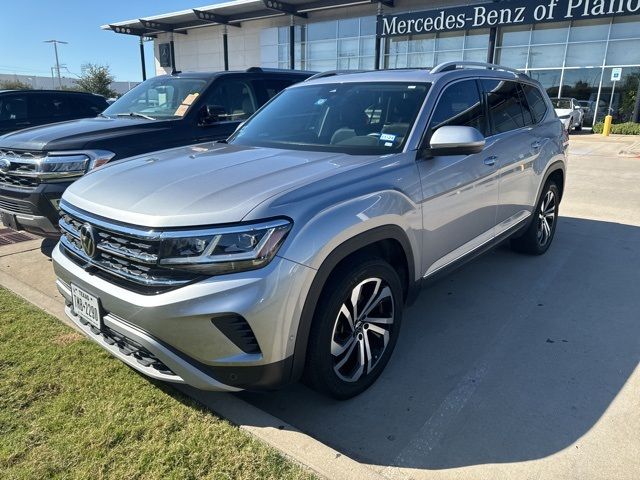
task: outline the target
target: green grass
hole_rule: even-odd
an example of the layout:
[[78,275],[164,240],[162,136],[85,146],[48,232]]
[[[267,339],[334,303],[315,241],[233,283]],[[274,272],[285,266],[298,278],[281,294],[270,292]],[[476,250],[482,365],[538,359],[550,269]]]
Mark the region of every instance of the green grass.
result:
[[165,385],[147,380],[59,321],[0,288],[0,479],[29,478],[99,479],[103,478],[146,479],[290,479],[311,478],[310,474],[288,461],[272,449]]

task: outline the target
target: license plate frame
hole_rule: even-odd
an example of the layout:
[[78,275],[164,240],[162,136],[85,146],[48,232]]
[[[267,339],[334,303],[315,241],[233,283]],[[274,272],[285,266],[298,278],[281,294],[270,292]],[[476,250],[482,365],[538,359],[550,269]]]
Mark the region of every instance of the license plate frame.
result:
[[71,283],[72,303],[73,309],[76,315],[88,322],[92,326],[100,330],[101,330],[103,325],[102,314],[99,297],[91,294],[85,290]]

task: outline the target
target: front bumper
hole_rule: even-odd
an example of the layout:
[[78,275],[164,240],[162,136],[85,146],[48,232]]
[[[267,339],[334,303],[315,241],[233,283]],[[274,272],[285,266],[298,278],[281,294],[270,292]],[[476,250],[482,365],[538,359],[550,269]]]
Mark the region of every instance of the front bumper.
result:
[[59,216],[57,205],[63,193],[72,182],[64,182],[56,183],[43,183],[34,188],[23,188],[0,184],[0,210],[7,212],[15,216],[18,227],[38,235],[53,237],[59,236],[58,222]]
[[[240,389],[269,389],[276,388],[291,381],[295,341],[305,287],[311,284],[315,270],[278,257],[263,269],[210,278],[156,295],[145,295],[126,290],[84,270],[65,255],[58,244],[54,250],[52,256],[58,289],[65,299],[67,315],[85,334],[133,368],[151,377],[172,382],[185,383],[204,390],[236,391]],[[72,310],[71,283],[99,298],[106,333],[83,323]],[[236,315],[244,318],[259,347],[258,352],[246,353],[235,343],[229,334],[218,327],[213,320],[225,315]],[[124,336],[126,345],[114,340],[113,336]]]

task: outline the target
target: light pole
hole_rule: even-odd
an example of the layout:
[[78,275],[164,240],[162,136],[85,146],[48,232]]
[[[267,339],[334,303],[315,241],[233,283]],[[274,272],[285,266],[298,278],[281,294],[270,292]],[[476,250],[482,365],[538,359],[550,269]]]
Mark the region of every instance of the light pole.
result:
[[56,62],[56,68],[59,86],[60,89],[62,87],[60,69],[59,59],[58,55],[57,44],[68,44],[68,42],[56,40],[47,40],[49,41],[44,41],[44,43],[53,43],[54,47],[55,56]]

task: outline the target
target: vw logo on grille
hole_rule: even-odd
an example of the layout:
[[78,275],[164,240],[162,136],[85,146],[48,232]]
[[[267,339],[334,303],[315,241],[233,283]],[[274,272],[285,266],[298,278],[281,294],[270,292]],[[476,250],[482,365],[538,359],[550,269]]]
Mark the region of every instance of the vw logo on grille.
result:
[[0,158],[0,172],[5,173],[10,169],[11,163],[7,158]]
[[81,226],[79,233],[80,233],[80,242],[82,249],[86,255],[92,258],[96,255],[96,241],[95,234],[93,228],[90,224],[86,223]]

